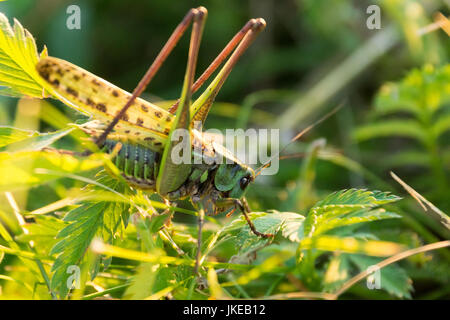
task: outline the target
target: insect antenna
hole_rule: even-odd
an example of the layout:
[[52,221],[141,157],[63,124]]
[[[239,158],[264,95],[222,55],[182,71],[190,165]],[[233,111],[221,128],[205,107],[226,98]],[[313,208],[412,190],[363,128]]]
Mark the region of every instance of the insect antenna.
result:
[[259,175],[265,169],[271,164],[271,162],[277,158],[282,159],[295,158],[303,156],[303,154],[290,155],[282,156],[281,155],[287,148],[290,145],[294,142],[298,140],[304,135],[310,131],[315,127],[323,122],[332,116],[344,106],[344,103],[340,103],[336,107],[319,119],[304,129],[300,132],[294,137],[276,154],[272,157],[266,162],[256,169],[255,172],[256,172],[255,177]]

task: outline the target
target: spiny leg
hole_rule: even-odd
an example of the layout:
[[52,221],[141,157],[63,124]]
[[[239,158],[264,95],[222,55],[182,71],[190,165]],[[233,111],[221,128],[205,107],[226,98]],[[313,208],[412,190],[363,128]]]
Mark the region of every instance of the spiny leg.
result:
[[115,117],[101,135],[97,138],[95,142],[98,147],[102,146],[108,135],[114,128],[120,119],[124,116],[126,112],[133,103],[137,97],[139,97],[153,78],[166,59],[178,42],[179,40],[196,16],[200,14],[204,15],[208,12],[203,6],[189,11],[178,26],[176,28],[147,71],[133,92],[132,95],[125,105]]
[[[192,87],[192,93],[195,93],[214,72],[231,53],[234,49],[253,26],[255,23],[255,19],[250,19],[244,26],[240,31],[235,34],[235,35],[224,48],[198,79],[195,82]],[[179,99],[169,108],[169,112],[175,113],[179,104]]]
[[[161,164],[158,173],[156,183],[156,190],[163,197],[179,188],[186,180],[191,172],[191,158],[192,150],[190,130],[190,109],[192,93],[191,89],[194,81],[197,60],[201,37],[207,13],[206,9],[202,10],[195,11],[191,36],[188,60],[182,91],[180,97],[180,107],[177,112],[168,135],[167,142],[164,147],[161,159]],[[179,144],[184,144],[181,159],[189,159],[180,163],[179,158],[173,158]],[[181,140],[179,136],[180,132],[182,133]]]
[[250,20],[250,30],[245,35],[225,64],[208,87],[192,105],[191,108],[191,117],[192,121],[199,121],[204,122],[208,114],[211,105],[231,71],[241,56],[245,52],[256,37],[266,26],[265,19],[259,18]]

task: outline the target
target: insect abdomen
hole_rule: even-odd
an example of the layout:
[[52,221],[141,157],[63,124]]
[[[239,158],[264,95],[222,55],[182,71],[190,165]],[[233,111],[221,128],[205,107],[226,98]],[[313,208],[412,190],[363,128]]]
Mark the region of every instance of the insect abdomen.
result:
[[[126,142],[121,142],[122,146],[120,150],[113,160],[116,166],[121,172],[124,178],[131,184],[143,189],[155,189],[156,174],[160,165],[159,164],[160,154],[142,146]],[[105,144],[106,152],[111,153],[118,142],[114,140],[106,140]]]

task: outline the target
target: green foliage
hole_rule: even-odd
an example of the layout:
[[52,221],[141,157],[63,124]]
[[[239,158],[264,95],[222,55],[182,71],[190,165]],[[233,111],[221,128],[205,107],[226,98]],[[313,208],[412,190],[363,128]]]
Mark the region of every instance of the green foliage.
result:
[[[51,290],[59,290],[59,294],[63,299],[71,289],[66,285],[68,277],[72,274],[67,271],[70,266],[79,266],[81,263],[86,251],[93,239],[95,235],[101,236],[105,242],[111,242],[115,237],[117,232],[123,233],[123,229],[128,225],[129,211],[129,205],[121,203],[99,201],[93,202],[88,201],[70,211],[64,216],[63,221],[69,223],[56,234],[56,239],[61,239],[51,248],[50,255],[58,255],[52,266],[53,275],[51,281]],[[125,192],[124,186],[118,182],[107,177],[101,177],[98,182],[103,185],[108,185],[114,188],[118,191]],[[103,191],[98,187],[91,186],[89,193],[98,193]],[[91,279],[95,277],[95,272],[91,275]]]
[[[333,258],[330,262],[327,269],[324,285],[324,290],[330,292],[337,290],[350,276],[350,271],[354,269],[354,271],[359,272],[366,270],[371,266],[375,265],[381,260],[378,258],[354,254],[340,254]],[[410,279],[404,269],[396,265],[391,265],[379,270],[380,277],[379,282],[381,288],[397,298],[411,298],[412,284]]]
[[14,20],[14,27],[10,26],[8,19],[3,13],[0,13],[0,85],[6,87],[1,90],[3,95],[18,96],[24,96],[40,98],[48,96],[44,89],[44,82],[39,76],[35,68],[36,64],[40,58],[47,56],[47,50],[45,49],[39,54],[38,54],[35,42],[32,36],[27,30],[23,28],[19,21]]
[[30,137],[37,134],[28,130],[24,130],[16,128],[11,127],[1,126],[0,129],[0,147],[10,144],[14,142],[22,140]]
[[445,112],[445,107],[450,101],[450,88],[448,84],[450,81],[450,65],[436,68],[430,65],[426,65],[421,69],[417,69],[412,71],[401,81],[397,83],[389,83],[384,85],[380,90],[375,100],[375,116],[379,117],[395,113],[403,112],[411,115],[415,119],[382,120],[360,127],[355,133],[356,139],[360,141],[387,136],[403,136],[417,140],[426,146],[433,141],[437,140],[440,136],[450,129],[450,125],[449,114]]
[[69,173],[75,173],[95,169],[104,164],[107,158],[101,155],[95,155],[85,158],[81,158],[68,154],[63,154],[55,152],[37,151],[21,151],[12,153],[5,152],[0,154],[0,174],[5,178],[0,181],[0,191],[8,191],[32,187],[47,181],[53,180]]
[[[448,136],[450,129],[450,115],[448,106],[450,102],[450,65],[445,65],[441,67],[436,67],[426,64],[423,68],[410,71],[403,79],[397,82],[388,83],[382,86],[375,99],[375,108],[373,112],[373,121],[358,128],[355,132],[355,139],[360,142],[381,138],[383,142],[378,149],[380,153],[392,148],[389,139],[401,137],[406,138],[416,143],[408,143],[404,148],[393,150],[390,155],[384,156],[378,167],[387,168],[409,166],[417,166],[427,171],[418,171],[422,174],[420,179],[409,181],[414,185],[418,184],[427,186],[427,191],[420,189],[428,197],[439,206],[443,206],[444,211],[448,209],[445,192],[449,185],[448,175],[449,169],[447,162],[449,151]],[[373,154],[374,159],[378,156]]]
[[0,132],[1,139],[3,140],[5,145],[2,147],[0,147],[0,152],[7,151],[7,152],[30,151],[39,151],[49,146],[66,135],[73,131],[73,128],[57,131],[50,133],[46,134],[34,133],[25,136],[25,131],[13,128],[3,128],[7,130]]

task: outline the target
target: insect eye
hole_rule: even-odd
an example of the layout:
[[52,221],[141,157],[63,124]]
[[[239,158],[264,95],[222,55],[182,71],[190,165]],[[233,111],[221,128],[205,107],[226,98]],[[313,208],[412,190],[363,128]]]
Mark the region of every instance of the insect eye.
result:
[[247,177],[243,177],[242,179],[241,177],[240,184],[241,189],[245,189],[249,183],[250,181],[251,180]]

